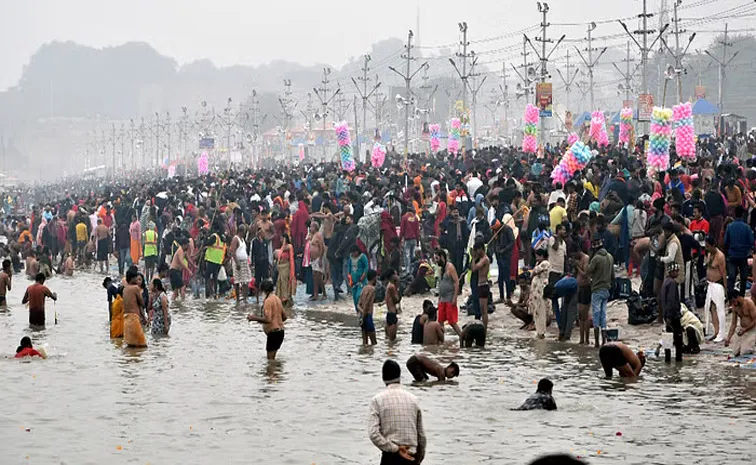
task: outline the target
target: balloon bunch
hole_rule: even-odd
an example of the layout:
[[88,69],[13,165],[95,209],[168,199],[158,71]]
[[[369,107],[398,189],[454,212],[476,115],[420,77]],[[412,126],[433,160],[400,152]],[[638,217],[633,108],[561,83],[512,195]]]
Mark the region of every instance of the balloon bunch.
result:
[[626,107],[621,110],[620,115],[620,128],[619,143],[626,144],[630,143],[632,128],[633,112],[632,108]]
[[606,122],[605,115],[600,111],[594,111],[592,115],[590,130],[590,135],[591,139],[595,140],[599,145],[603,147],[610,145],[606,128]]
[[197,166],[199,175],[207,175],[209,172],[209,161],[207,152],[203,152],[200,156],[197,161]]
[[673,112],[675,132],[675,141],[676,153],[680,158],[692,161],[696,159],[695,134],[692,116],[692,104],[688,102],[673,107]]
[[346,171],[352,171],[355,169],[355,165],[352,148],[350,135],[348,125],[346,121],[335,124],[335,129],[340,149],[342,169]]
[[525,125],[524,126],[524,135],[522,148],[525,153],[536,153],[538,149],[537,139],[538,133],[539,109],[532,104],[528,104],[525,111],[524,118]]
[[571,147],[572,146],[579,140],[579,136],[577,135],[578,134],[573,132],[568,135],[568,143]]
[[450,122],[450,128],[447,146],[447,150],[451,153],[455,154],[459,151],[460,145],[460,137],[461,121],[457,118],[453,118]]
[[671,124],[673,115],[673,111],[667,108],[654,107],[651,120],[650,133],[647,154],[647,162],[649,167],[659,171],[666,171],[669,167],[669,152],[671,141]]
[[439,151],[440,145],[440,124],[432,124],[429,126],[430,134],[430,139],[431,151],[435,153]]
[[590,148],[578,140],[572,146],[563,156],[559,164],[552,172],[551,176],[553,184],[560,183],[563,185],[569,181],[577,170],[582,170],[590,162],[592,155]]
[[384,163],[386,154],[386,150],[384,146],[376,141],[373,148],[371,158],[371,162],[373,167],[378,168],[382,167]]

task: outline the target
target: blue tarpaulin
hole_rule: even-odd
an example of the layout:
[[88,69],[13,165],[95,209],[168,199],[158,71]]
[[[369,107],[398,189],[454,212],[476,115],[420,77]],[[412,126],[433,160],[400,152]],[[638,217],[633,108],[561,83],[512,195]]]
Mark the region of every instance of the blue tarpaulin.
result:
[[718,107],[705,99],[699,99],[692,107],[692,111],[693,115],[716,115],[718,112]]

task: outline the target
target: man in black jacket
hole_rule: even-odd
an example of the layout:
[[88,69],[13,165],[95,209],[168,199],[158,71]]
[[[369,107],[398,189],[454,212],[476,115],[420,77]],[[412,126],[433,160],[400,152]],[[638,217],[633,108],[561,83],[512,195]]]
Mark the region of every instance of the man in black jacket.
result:
[[469,239],[469,232],[466,221],[460,217],[459,210],[456,204],[450,207],[450,214],[444,221],[441,228],[442,230],[440,242],[441,247],[447,250],[449,255],[449,261],[451,261],[460,276],[463,270],[465,250]]
[[506,290],[507,301],[511,302],[511,298],[514,290],[514,283],[510,278],[510,269],[513,249],[515,244],[515,237],[512,229],[507,223],[510,219],[512,215],[506,214],[502,217],[501,226],[495,241],[494,251],[495,251],[498,270],[498,284],[500,296],[498,303],[504,302],[505,298],[504,290]]
[[332,281],[334,289],[335,300],[339,300],[341,291],[341,284],[344,280],[345,274],[344,270],[345,266],[345,259],[348,258],[352,246],[356,244],[356,240],[359,233],[359,226],[353,223],[353,217],[347,214],[340,222],[336,223],[333,235],[330,242],[332,246],[328,248],[327,257],[331,263],[331,269]]
[[722,246],[722,233],[726,211],[726,206],[724,200],[720,191],[718,182],[715,180],[710,183],[710,187],[704,197],[704,201],[708,215],[710,230],[709,234],[714,238],[717,245]]

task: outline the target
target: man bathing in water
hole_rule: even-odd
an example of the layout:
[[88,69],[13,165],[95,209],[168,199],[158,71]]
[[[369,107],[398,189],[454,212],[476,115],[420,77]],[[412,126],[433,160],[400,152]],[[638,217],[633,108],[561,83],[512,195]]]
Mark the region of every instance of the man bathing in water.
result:
[[476,241],[473,248],[473,258],[472,271],[474,275],[477,275],[477,283],[473,283],[473,285],[477,284],[478,289],[479,307],[484,328],[488,327],[488,301],[491,293],[488,278],[490,266],[490,261],[486,254],[485,244],[481,241]]
[[141,321],[145,319],[143,316],[144,300],[142,295],[141,280],[138,270],[136,266],[132,266],[127,270],[126,277],[126,284],[123,290],[124,322],[123,342],[130,347],[147,347],[146,339],[142,328]]
[[519,407],[513,410],[535,410],[539,409],[548,410],[557,410],[557,406],[552,394],[553,388],[553,384],[548,378],[543,378],[538,383],[536,392],[532,395]]
[[41,327],[45,326],[45,301],[47,297],[51,298],[53,301],[57,301],[57,294],[51,292],[44,284],[46,276],[42,273],[38,273],[35,278],[35,283],[28,287],[22,300],[22,304],[29,304],[29,324],[32,326],[37,326]]
[[625,344],[618,342],[613,342],[603,345],[599,351],[599,357],[607,379],[612,378],[613,372],[613,368],[617,370],[621,378],[637,378],[645,365],[646,361],[646,357],[642,351],[634,352]]
[[110,235],[109,228],[103,223],[102,219],[98,218],[96,227],[94,233],[97,243],[97,261],[99,264],[101,273],[106,273],[109,266],[108,259],[110,243]]
[[487,330],[485,326],[482,322],[475,320],[464,325],[462,329],[462,333],[460,337],[460,348],[471,348],[474,342],[477,347],[484,347],[485,345],[486,334]]
[[452,362],[445,368],[440,364],[423,355],[414,355],[407,360],[406,366],[417,382],[423,382],[429,379],[428,375],[436,377],[438,381],[445,381],[459,376],[459,367],[456,363]]
[[[730,301],[733,315],[730,330],[725,342],[725,346],[729,346],[736,331],[739,338],[732,346],[732,355],[735,357],[754,353],[754,349],[756,345],[756,304],[750,299],[744,298],[741,294],[734,293]],[[740,329],[737,329],[738,323],[740,319]]]
[[7,292],[11,291],[12,281],[12,273],[11,260],[5,259],[2,263],[2,270],[0,273],[0,308],[4,308],[7,307]]
[[362,290],[358,304],[357,309],[360,314],[360,325],[362,329],[362,333],[363,345],[367,346],[369,337],[372,346],[376,344],[376,339],[375,328],[373,318],[373,311],[375,296],[375,292],[376,278],[377,274],[375,270],[369,270],[367,273],[368,284]]
[[184,270],[189,271],[188,261],[186,257],[186,253],[188,249],[189,243],[188,239],[182,238],[180,241],[180,247],[178,247],[173,255],[169,271],[169,274],[171,285],[173,292],[173,300],[176,300],[180,295],[181,299],[185,298],[185,284],[183,280],[183,276]]
[[386,337],[388,341],[394,341],[396,338],[398,318],[397,315],[401,298],[397,287],[399,280],[397,272],[393,269],[389,269],[384,275],[384,281],[387,281],[385,299],[386,307],[387,311],[386,316],[386,328],[385,326]]

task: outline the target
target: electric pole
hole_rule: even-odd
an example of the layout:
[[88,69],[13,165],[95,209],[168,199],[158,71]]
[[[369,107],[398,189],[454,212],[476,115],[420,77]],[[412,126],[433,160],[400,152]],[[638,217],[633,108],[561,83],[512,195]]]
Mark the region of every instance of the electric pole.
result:
[[[566,103],[567,110],[571,109],[571,97],[572,85],[578,75],[579,71],[576,66],[570,64],[570,54],[568,48],[566,58],[566,62],[567,78],[564,77],[560,69],[557,69],[557,73],[558,73],[565,86],[565,92],[567,96]],[[572,68],[576,68],[574,74],[570,73]]]
[[724,94],[726,74],[726,68],[735,58],[740,51],[736,51],[728,61],[727,52],[728,47],[732,47],[734,43],[728,41],[728,25],[726,22],[725,27],[723,40],[718,42],[723,48],[723,56],[721,60],[718,59],[707,50],[704,52],[713,60],[719,64],[719,95],[718,99],[719,113],[718,127],[721,135],[721,118],[725,108],[724,101]]
[[532,63],[527,62],[529,53],[527,48],[528,44],[528,38],[523,35],[523,52],[520,54],[523,58],[523,71],[521,74],[513,63],[511,66],[522,82],[517,84],[516,91],[516,98],[518,99],[522,96],[524,96],[526,105],[530,102],[529,96],[532,92],[531,88],[535,78],[535,70],[532,66]]
[[[525,34],[525,40],[531,47],[537,56],[541,64],[540,75],[540,82],[544,84],[549,76],[547,68],[548,62],[551,56],[561,43],[566,36],[562,35],[549,53],[547,55],[547,44],[554,43],[553,39],[547,38],[547,30],[550,25],[547,20],[547,15],[550,9],[547,3],[538,2],[538,8],[543,17],[541,24],[541,37],[536,37],[536,41],[541,43],[541,49],[540,53]],[[544,139],[544,116],[538,119],[540,123],[539,138],[542,143]],[[539,106],[541,102],[536,102]]]
[[457,23],[463,38],[459,44],[462,48],[462,53],[456,53],[457,57],[462,59],[462,69],[461,73],[457,70],[458,74],[459,74],[463,84],[462,89],[462,94],[463,114],[467,108],[467,90],[468,84],[467,82],[469,77],[467,73],[467,61],[470,57],[467,53],[467,47],[470,45],[467,39],[468,26],[466,22]]
[[[135,128],[133,117],[130,121],[130,156],[132,163],[132,171],[135,167],[134,138]],[[125,171],[125,161],[123,164],[123,168]]]
[[632,82],[634,76],[639,68],[640,65],[637,65],[631,74],[630,67],[631,63],[635,61],[631,59],[630,52],[630,42],[626,42],[626,57],[623,61],[626,65],[626,71],[623,71],[616,63],[612,63],[616,70],[621,74],[625,81],[624,85],[620,83],[620,91],[625,91],[625,101],[631,101],[631,94],[633,87]]
[[504,133],[507,138],[509,136],[508,125],[508,117],[509,101],[508,92],[509,90],[507,78],[507,71],[506,62],[502,62],[502,81],[499,87],[502,95],[502,99],[504,108]]
[[682,85],[682,74],[688,74],[682,63],[685,56],[692,42],[696,36],[694,32],[690,37],[687,45],[684,50],[681,51],[679,37],[681,33],[685,33],[686,31],[679,28],[678,6],[682,3],[682,0],[675,0],[674,7],[674,19],[675,29],[674,33],[675,37],[675,50],[673,51],[669,46],[664,38],[662,36],[661,40],[664,46],[673,57],[675,61],[674,72],[677,81],[678,99],[678,103],[682,103],[683,98]]
[[327,67],[323,69],[323,78],[320,89],[313,88],[314,92],[319,99],[322,107],[321,112],[314,115],[316,120],[322,120],[322,132],[321,136],[323,139],[323,153],[322,151],[323,162],[326,158],[327,142],[326,129],[326,120],[330,107],[329,105],[341,92],[340,86],[329,99],[328,94],[328,86],[329,82],[328,77],[332,72],[331,68]]
[[[282,154],[287,163],[290,162],[290,150],[286,150],[287,142],[287,137],[289,134],[291,121],[293,117],[293,110],[296,109],[291,107],[293,100],[291,97],[291,79],[284,79],[284,94],[283,98],[279,97],[279,101],[282,111],[283,124],[282,139]],[[295,103],[294,107],[296,107]]]
[[111,135],[112,149],[112,172],[114,177],[115,177],[116,167],[116,130],[115,123],[112,123],[111,127],[112,131]]
[[407,43],[405,47],[406,53],[401,56],[404,59],[406,59],[406,74],[401,73],[394,68],[390,66],[389,69],[396,73],[405,80],[406,89],[405,90],[405,97],[398,96],[397,102],[403,104],[405,109],[404,151],[405,153],[405,168],[407,165],[407,161],[409,150],[409,106],[412,105],[411,90],[411,82],[415,75],[427,65],[427,62],[425,63],[413,73],[411,71],[411,63],[414,59],[411,52],[413,47],[412,43],[413,35],[412,30],[409,30]]
[[156,169],[159,168],[160,162],[160,130],[161,130],[159,117],[159,113],[157,111],[155,114],[156,117],[154,135],[155,133],[155,141],[156,145],[155,149],[156,157]]
[[595,111],[594,94],[594,73],[593,69],[607,49],[607,47],[602,48],[595,60],[593,60],[593,51],[598,49],[592,48],[592,33],[597,27],[595,23],[591,22],[588,26],[587,33],[588,49],[587,47],[588,56],[588,60],[581,54],[579,49],[576,48],[579,55],[588,69],[590,90],[590,99],[591,111]]
[[[377,132],[380,133],[380,127],[382,116],[383,105],[387,97],[379,91],[378,91],[373,94],[375,98],[375,102],[373,106],[375,121],[375,126]],[[380,75],[376,74],[376,81],[379,81],[379,76]]]
[[[655,30],[649,29],[648,22],[649,18],[653,17],[653,14],[648,12],[647,5],[647,0],[643,0],[643,12],[637,16],[642,20],[642,29],[631,32],[627,26],[623,21],[619,20],[618,21],[628,35],[640,50],[641,54],[642,80],[641,89],[644,94],[649,94],[648,83],[648,59],[649,53],[668,27],[669,23],[662,26],[656,39],[649,46],[648,41],[649,35],[657,34]],[[636,34],[642,36],[640,43],[635,37]],[[641,115],[639,110],[638,120],[641,121]]]
[[420,87],[421,90],[425,92],[424,99],[423,109],[422,110],[425,116],[424,118],[424,122],[427,123],[429,122],[429,115],[432,109],[432,104],[434,96],[438,89],[438,85],[435,85],[431,91],[431,87],[428,83],[429,79],[428,72],[429,67],[427,64],[423,68],[423,74],[422,79],[423,83]]
[[[368,64],[371,60],[371,55],[365,55],[364,57],[363,76],[356,79],[352,78],[352,81],[362,100],[362,129],[367,135],[367,123],[366,125],[367,109],[369,99],[381,85],[376,76],[376,83],[368,93],[368,84],[371,79],[368,76],[369,69]],[[362,81],[363,88],[361,89],[356,80]],[[361,151],[361,144],[358,144],[359,151]],[[360,159],[359,152],[358,154],[358,160]],[[357,135],[358,139],[359,141],[359,135]]]
[[167,142],[166,145],[168,164],[170,164],[172,158],[171,151],[171,120],[170,113],[166,111],[166,124],[165,122]]
[[477,96],[487,78],[485,75],[479,84],[476,78],[481,74],[474,71],[479,58],[474,56],[474,52],[471,51],[473,58],[471,66],[471,73],[470,75],[473,79],[473,83],[470,89],[472,96],[472,119],[471,132],[473,148],[477,145],[475,145],[477,126]]
[[139,138],[141,142],[141,145],[142,165],[143,170],[146,166],[146,151],[144,146],[145,144],[146,136],[145,138],[146,133],[145,132],[146,128],[144,118],[140,116]]

